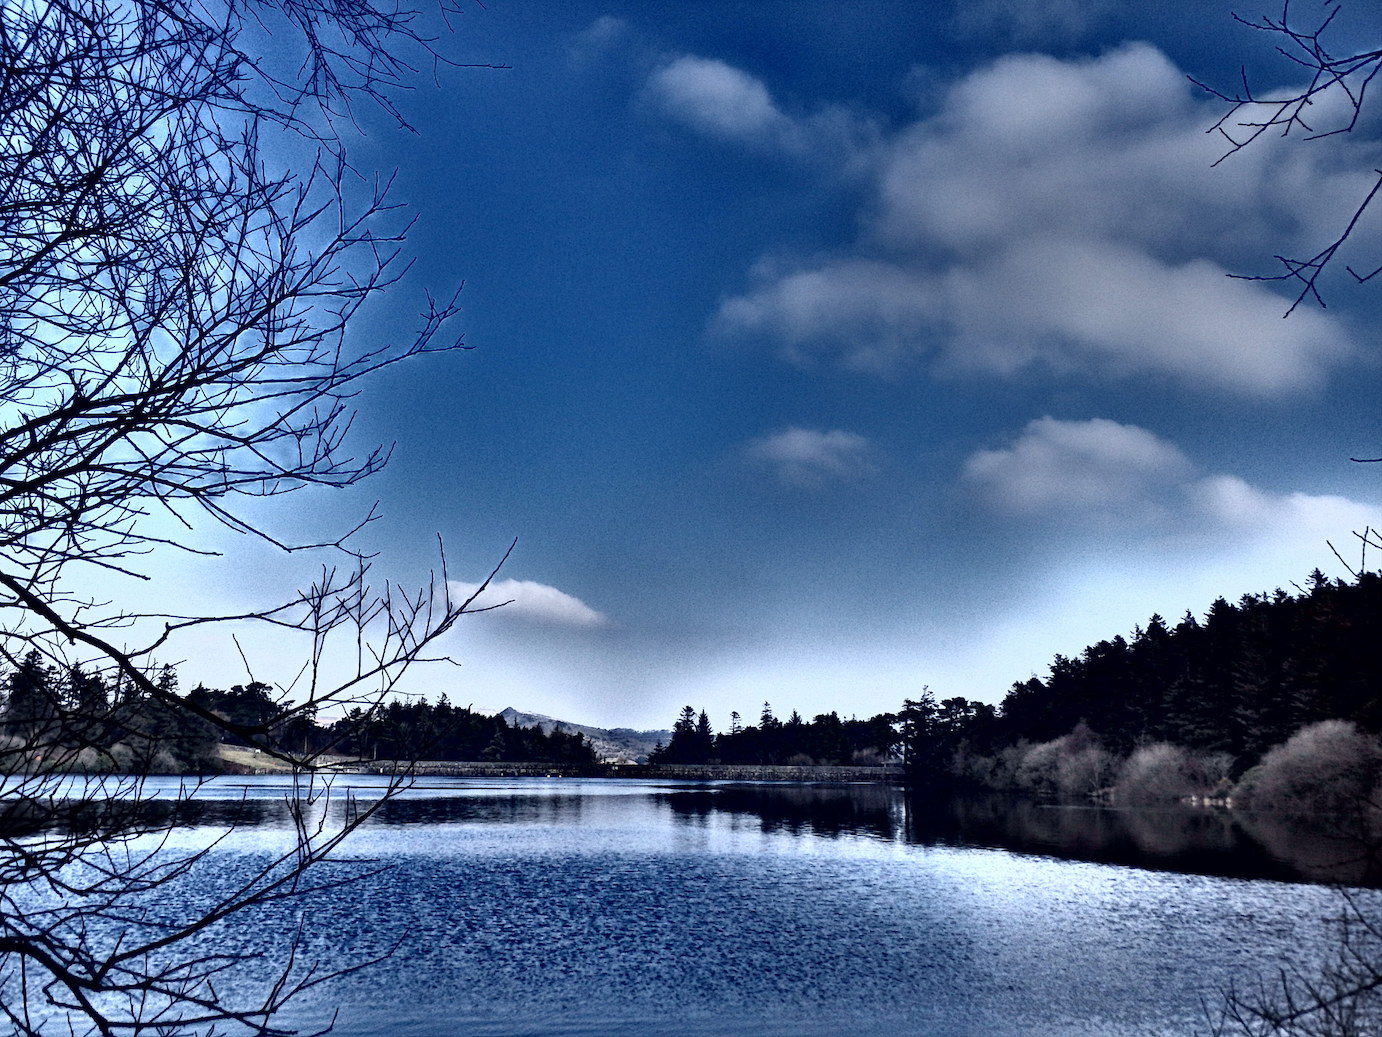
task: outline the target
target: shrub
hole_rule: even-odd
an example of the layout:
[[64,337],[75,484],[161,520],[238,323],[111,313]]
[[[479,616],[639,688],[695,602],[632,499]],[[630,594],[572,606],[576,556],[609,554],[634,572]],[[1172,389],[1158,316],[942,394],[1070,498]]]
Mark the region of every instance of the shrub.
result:
[[1056,778],[1060,794],[1065,797],[1076,798],[1095,798],[1111,784],[1117,769],[1117,758],[1110,752],[1097,745],[1091,745],[1078,751],[1061,756],[1058,762]]
[[1190,796],[1207,793],[1213,783],[1206,774],[1203,762],[1182,747],[1163,742],[1141,747],[1133,752],[1123,766],[1114,793],[1115,802],[1125,805],[1158,805],[1178,802]]
[[1256,767],[1247,772],[1233,792],[1235,805],[1246,809],[1307,813],[1346,814],[1368,808],[1382,772],[1382,746],[1375,737],[1360,731],[1351,721],[1329,720],[1306,726],[1282,744],[1271,749]]
[[1059,791],[1058,772],[1068,735],[1050,741],[1036,744],[1027,749],[1016,770],[1015,781],[1019,789],[1032,795],[1046,797],[1055,796]]

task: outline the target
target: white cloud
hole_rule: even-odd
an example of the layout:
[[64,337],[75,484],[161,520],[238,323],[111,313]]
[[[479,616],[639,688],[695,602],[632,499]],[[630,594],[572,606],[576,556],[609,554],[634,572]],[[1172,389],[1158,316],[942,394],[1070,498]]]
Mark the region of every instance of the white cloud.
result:
[[1298,558],[1302,575],[1328,553],[1327,540],[1345,551],[1353,550],[1351,532],[1378,525],[1379,506],[1338,496],[1275,492],[1255,487],[1234,474],[1201,472],[1178,447],[1143,428],[1102,419],[1066,421],[1045,417],[1030,423],[1009,446],[972,453],[962,469],[962,481],[983,501],[996,510],[1032,522],[1050,521],[1065,531],[1078,524],[1118,530],[1124,549],[1134,550],[1137,543],[1189,557],[1207,549],[1223,559],[1272,560],[1278,570],[1286,557]]
[[571,38],[570,55],[579,60],[591,59],[610,52],[630,38],[631,32],[629,25],[620,18],[609,15],[602,15],[594,20],[591,24]]
[[[1294,544],[1305,566],[1307,557],[1321,559],[1327,550],[1326,541],[1332,542],[1349,564],[1357,567],[1361,560],[1357,555],[1358,543],[1353,533],[1369,528],[1379,528],[1379,511],[1376,505],[1335,495],[1318,495],[1299,492],[1275,494],[1255,488],[1236,476],[1216,475],[1197,480],[1187,488],[1187,496],[1198,513],[1229,535],[1242,535],[1252,540]],[[1301,547],[1309,549],[1308,555],[1301,553]]]
[[793,133],[792,121],[777,107],[765,85],[750,75],[719,60],[686,55],[673,60],[656,71],[649,79],[648,89],[665,114],[695,129],[717,137],[777,145],[789,140]]
[[870,474],[875,470],[869,442],[863,435],[839,430],[821,431],[792,427],[779,432],[757,438],[745,446],[744,453],[749,462],[770,468],[783,483],[806,488],[817,488],[829,481],[854,478]]
[[1205,131],[1214,118],[1183,76],[1157,49],[1139,43],[1094,59],[1067,62],[1036,55],[1009,56],[955,84],[937,112],[898,133],[879,152],[863,231],[850,249],[832,256],[760,261],[751,288],[722,302],[714,325],[719,334],[768,338],[797,362],[820,355],[856,368],[887,370],[917,359],[952,370],[1011,375],[1036,364],[1103,377],[1168,375],[1194,387],[1264,396],[1311,387],[1353,350],[1336,320],[1314,309],[1280,320],[1288,302],[1258,282],[1229,279],[1228,271],[1253,270],[1299,235],[1331,204],[1340,212],[1368,178],[1367,165],[1342,163],[1338,150],[1264,142],[1213,170],[1222,145]]
[[979,491],[987,501],[1005,510],[1024,512],[1141,508],[1183,481],[1193,467],[1181,451],[1142,428],[1102,419],[1063,421],[1046,416],[1030,423],[1015,443],[1005,448],[975,452],[962,470],[964,480]]
[[646,81],[645,96],[656,112],[706,136],[758,151],[775,153],[824,164],[837,171],[853,172],[876,145],[879,134],[875,121],[859,117],[841,105],[823,105],[806,114],[789,113],[777,102],[766,84],[751,74],[719,60],[695,55],[682,55],[662,62]]
[[[482,608],[503,605],[491,615],[554,625],[591,628],[609,625],[608,618],[579,599],[554,587],[533,581],[505,579],[492,581],[475,601],[474,607]],[[459,603],[479,591],[481,584],[450,580],[448,586],[453,602]]]
[[938,287],[952,329],[947,361],[954,366],[1003,374],[1036,360],[1059,370],[1077,369],[1112,376],[1169,372],[1190,383],[1258,395],[1278,394],[1317,383],[1329,363],[1348,354],[1341,332],[1318,311],[1300,310],[1288,321],[1282,319],[1282,301],[1256,282],[1230,278],[1220,265],[1203,259],[1171,264],[1120,242],[1044,238],[1033,236],[1002,251],[991,260],[952,269]]
[[628,24],[620,18],[610,15],[601,15],[576,37],[578,45],[593,48],[602,48],[610,46],[625,38],[630,32]]
[[912,353],[941,315],[936,293],[927,291],[913,273],[892,264],[865,259],[850,259],[812,269],[781,273],[765,263],[759,269],[760,287],[754,292],[724,301],[715,320],[715,331],[725,335],[745,333],[770,336],[780,342],[787,357],[797,362],[810,362],[821,343],[847,343],[842,358],[846,365],[860,370],[888,371]]

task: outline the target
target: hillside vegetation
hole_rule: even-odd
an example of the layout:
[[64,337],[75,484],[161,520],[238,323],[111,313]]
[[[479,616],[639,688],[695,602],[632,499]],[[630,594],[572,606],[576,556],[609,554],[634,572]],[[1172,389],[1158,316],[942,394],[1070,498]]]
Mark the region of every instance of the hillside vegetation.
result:
[[[260,681],[224,689],[199,686],[180,696],[176,670],[164,666],[159,683],[169,702],[141,694],[138,688],[77,667],[61,670],[45,664],[37,653],[31,653],[0,683],[0,738],[12,753],[64,770],[92,773],[199,773],[273,766],[263,758],[246,759],[234,750],[257,748],[258,740],[271,749],[300,754],[307,761],[358,759],[517,762],[582,766],[596,763],[596,754],[583,732],[524,725],[452,705],[443,697],[438,703],[392,701],[367,711],[357,709],[332,723],[319,723]],[[227,722],[246,738],[218,730],[191,711],[168,704],[183,701]]]
[[1201,619],[1188,612],[1173,626],[1156,614],[1130,634],[1092,644],[1077,657],[1055,656],[1046,676],[1015,682],[997,705],[958,696],[937,700],[928,690],[895,713],[844,721],[835,713],[779,721],[765,702],[758,723],[745,726],[734,713],[729,731],[715,733],[706,712],[684,707],[668,742],[653,752],[652,762],[683,764],[722,763],[860,764],[885,762],[901,753],[909,783],[920,789],[940,792],[969,788],[1020,792],[1040,797],[1151,805],[1188,799],[1213,800],[1251,808],[1335,813],[1372,806],[1382,771],[1382,575],[1366,572],[1351,582],[1328,579],[1317,569],[1294,594],[1283,590],[1214,601]]
[[926,693],[898,713],[910,776],[921,785],[963,785],[1024,791],[1046,796],[1110,798],[1122,803],[1150,803],[1195,796],[1235,796],[1240,806],[1334,810],[1365,801],[1377,787],[1382,744],[1382,575],[1366,572],[1353,581],[1328,580],[1317,570],[1295,594],[1281,591],[1213,602],[1202,620],[1189,613],[1173,626],[1155,614],[1143,628],[1087,647],[1076,659],[1056,655],[1046,677],[1016,682],[997,707],[956,697],[939,701]]

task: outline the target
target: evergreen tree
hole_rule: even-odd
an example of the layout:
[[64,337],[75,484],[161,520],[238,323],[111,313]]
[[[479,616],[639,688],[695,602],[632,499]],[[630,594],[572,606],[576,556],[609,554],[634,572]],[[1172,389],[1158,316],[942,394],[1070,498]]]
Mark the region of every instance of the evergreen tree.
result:
[[84,718],[96,718],[104,715],[110,706],[110,695],[104,676],[97,671],[87,672],[80,665],[70,668],[66,681],[66,697],[68,708]]
[[949,760],[939,723],[939,711],[933,695],[928,688],[924,688],[918,699],[906,699],[898,715],[904,752],[903,763],[909,782],[915,785],[933,785],[942,781],[947,772]]
[[714,751],[715,735],[706,712],[702,710],[699,714],[696,725],[694,746],[698,762],[709,762]]
[[686,704],[674,725],[671,738],[661,758],[661,762],[671,764],[697,764],[706,762],[712,745],[708,738],[704,744],[698,734],[696,712],[692,706]]
[[19,665],[9,676],[6,682],[6,700],[5,717],[6,727],[13,733],[25,739],[45,738],[54,736],[61,714],[61,704],[52,669],[44,663],[42,655],[36,648],[26,654]]

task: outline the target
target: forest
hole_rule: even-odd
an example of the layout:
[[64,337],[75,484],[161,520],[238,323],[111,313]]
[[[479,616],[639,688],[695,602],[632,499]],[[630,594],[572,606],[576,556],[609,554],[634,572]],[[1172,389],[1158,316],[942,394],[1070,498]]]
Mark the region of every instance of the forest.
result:
[[707,713],[686,705],[673,726],[668,745],[658,745],[649,756],[650,764],[860,765],[866,766],[888,762],[897,746],[896,715],[884,713],[867,720],[842,720],[836,712],[818,715],[807,723],[795,710],[785,722],[775,716],[769,703],[763,703],[758,725],[743,726],[739,712],[731,713],[731,730],[715,735]]
[[1227,753],[1240,761],[1255,759],[1305,725],[1328,719],[1346,719],[1373,733],[1382,729],[1382,575],[1365,572],[1352,582],[1327,580],[1317,569],[1298,592],[1245,595],[1234,605],[1219,597],[1201,620],[1188,613],[1172,627],[1156,614],[1128,640],[1117,636],[1086,648],[1077,659],[1056,655],[1045,681],[1035,677],[1013,684],[992,719],[977,710],[954,718],[955,735],[987,749],[1023,739],[1044,740],[1066,734],[1081,722],[1098,731],[1109,748],[1122,752],[1149,741],[1166,741],[1197,750]]
[[[205,773],[222,769],[217,744],[264,746],[309,758],[523,762],[583,765],[596,763],[595,753],[582,733],[511,725],[501,716],[491,716],[451,705],[444,696],[436,703],[391,701],[367,712],[357,708],[332,722],[321,723],[260,681],[219,689],[199,685],[185,695],[178,694],[178,673],[170,665],[161,669],[157,683],[167,700],[145,695],[137,685],[108,681],[100,674],[73,667],[64,671],[48,665],[33,651],[4,680],[0,701],[0,721],[10,744],[40,746],[48,764],[79,772],[156,773]],[[211,713],[221,722],[217,727],[199,717],[196,710],[176,708],[178,701]],[[74,718],[90,718],[86,726],[74,725]]]
[[806,723],[795,714],[786,723],[776,720],[766,703],[758,726],[741,727],[736,713],[729,732],[715,734],[705,713],[686,706],[675,724],[671,742],[656,755],[663,762],[877,762],[896,749],[911,785],[933,791],[973,788],[1029,793],[1043,797],[1150,803],[1198,797],[1263,806],[1341,807],[1366,800],[1382,778],[1382,609],[1382,574],[1363,572],[1352,581],[1329,580],[1317,569],[1292,593],[1282,590],[1214,601],[1201,619],[1189,612],[1173,625],[1157,614],[1130,633],[1086,647],[1078,657],[1055,656],[1046,676],[1016,681],[997,705],[960,696],[938,699],[927,690],[893,714],[844,722],[833,712]]

